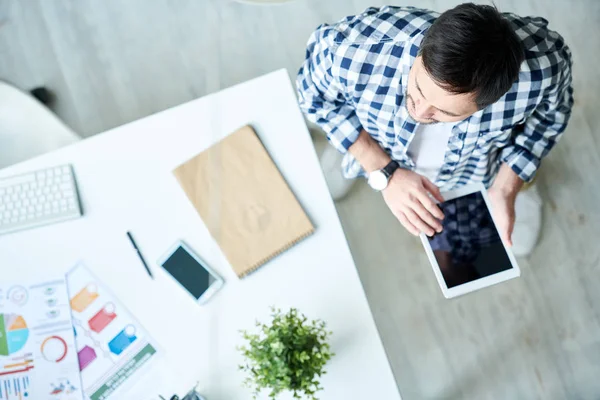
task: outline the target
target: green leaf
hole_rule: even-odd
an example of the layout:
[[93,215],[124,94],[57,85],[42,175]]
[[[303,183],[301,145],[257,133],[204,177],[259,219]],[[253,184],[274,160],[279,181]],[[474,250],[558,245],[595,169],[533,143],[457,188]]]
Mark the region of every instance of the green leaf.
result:
[[242,346],[238,347],[246,362],[238,367],[247,373],[245,384],[251,388],[256,395],[263,389],[269,390],[269,397],[274,399],[282,392],[287,390],[291,392],[295,398],[316,399],[315,392],[322,390],[316,378],[325,373],[325,366],[327,362],[333,355],[327,342],[332,333],[325,330],[326,324],[319,320],[310,320],[296,309],[292,308],[285,313],[275,307],[271,307],[271,322],[264,324],[257,321],[256,326],[258,333],[241,332],[242,338],[247,342]]

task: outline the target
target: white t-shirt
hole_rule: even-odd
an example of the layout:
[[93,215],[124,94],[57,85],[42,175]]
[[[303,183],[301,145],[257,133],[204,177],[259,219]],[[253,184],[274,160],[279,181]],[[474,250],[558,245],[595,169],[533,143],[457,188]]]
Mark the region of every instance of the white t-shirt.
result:
[[435,123],[433,124],[419,124],[416,128],[415,135],[409,146],[407,154],[415,162],[416,168],[414,171],[426,177],[434,183],[444,162],[444,158],[447,148],[448,142],[451,136],[453,127],[456,123]]

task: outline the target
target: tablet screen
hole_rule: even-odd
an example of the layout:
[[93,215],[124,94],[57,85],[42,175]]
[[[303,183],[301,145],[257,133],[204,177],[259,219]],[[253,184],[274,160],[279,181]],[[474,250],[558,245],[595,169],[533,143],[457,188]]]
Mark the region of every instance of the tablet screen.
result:
[[476,192],[471,194],[445,201],[439,205],[445,217],[442,222],[443,228],[441,232],[428,239],[448,289],[460,285],[507,270],[512,268],[510,260],[503,245],[481,192]]

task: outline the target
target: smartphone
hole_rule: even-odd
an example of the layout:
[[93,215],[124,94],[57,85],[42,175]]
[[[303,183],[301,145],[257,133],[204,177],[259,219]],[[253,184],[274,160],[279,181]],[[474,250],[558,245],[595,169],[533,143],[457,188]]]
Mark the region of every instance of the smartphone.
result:
[[174,278],[176,282],[180,285],[200,304],[204,304],[223,286],[224,282],[222,278],[214,271],[182,241],[178,241],[170,249],[157,263]]

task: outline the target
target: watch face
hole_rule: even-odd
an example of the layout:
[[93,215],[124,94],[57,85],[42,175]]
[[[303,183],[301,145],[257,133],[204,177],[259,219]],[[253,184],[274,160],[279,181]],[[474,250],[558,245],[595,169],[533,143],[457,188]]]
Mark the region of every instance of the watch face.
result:
[[388,179],[382,171],[378,170],[377,171],[373,171],[370,175],[369,173],[368,184],[375,190],[380,191],[386,188],[388,183]]

